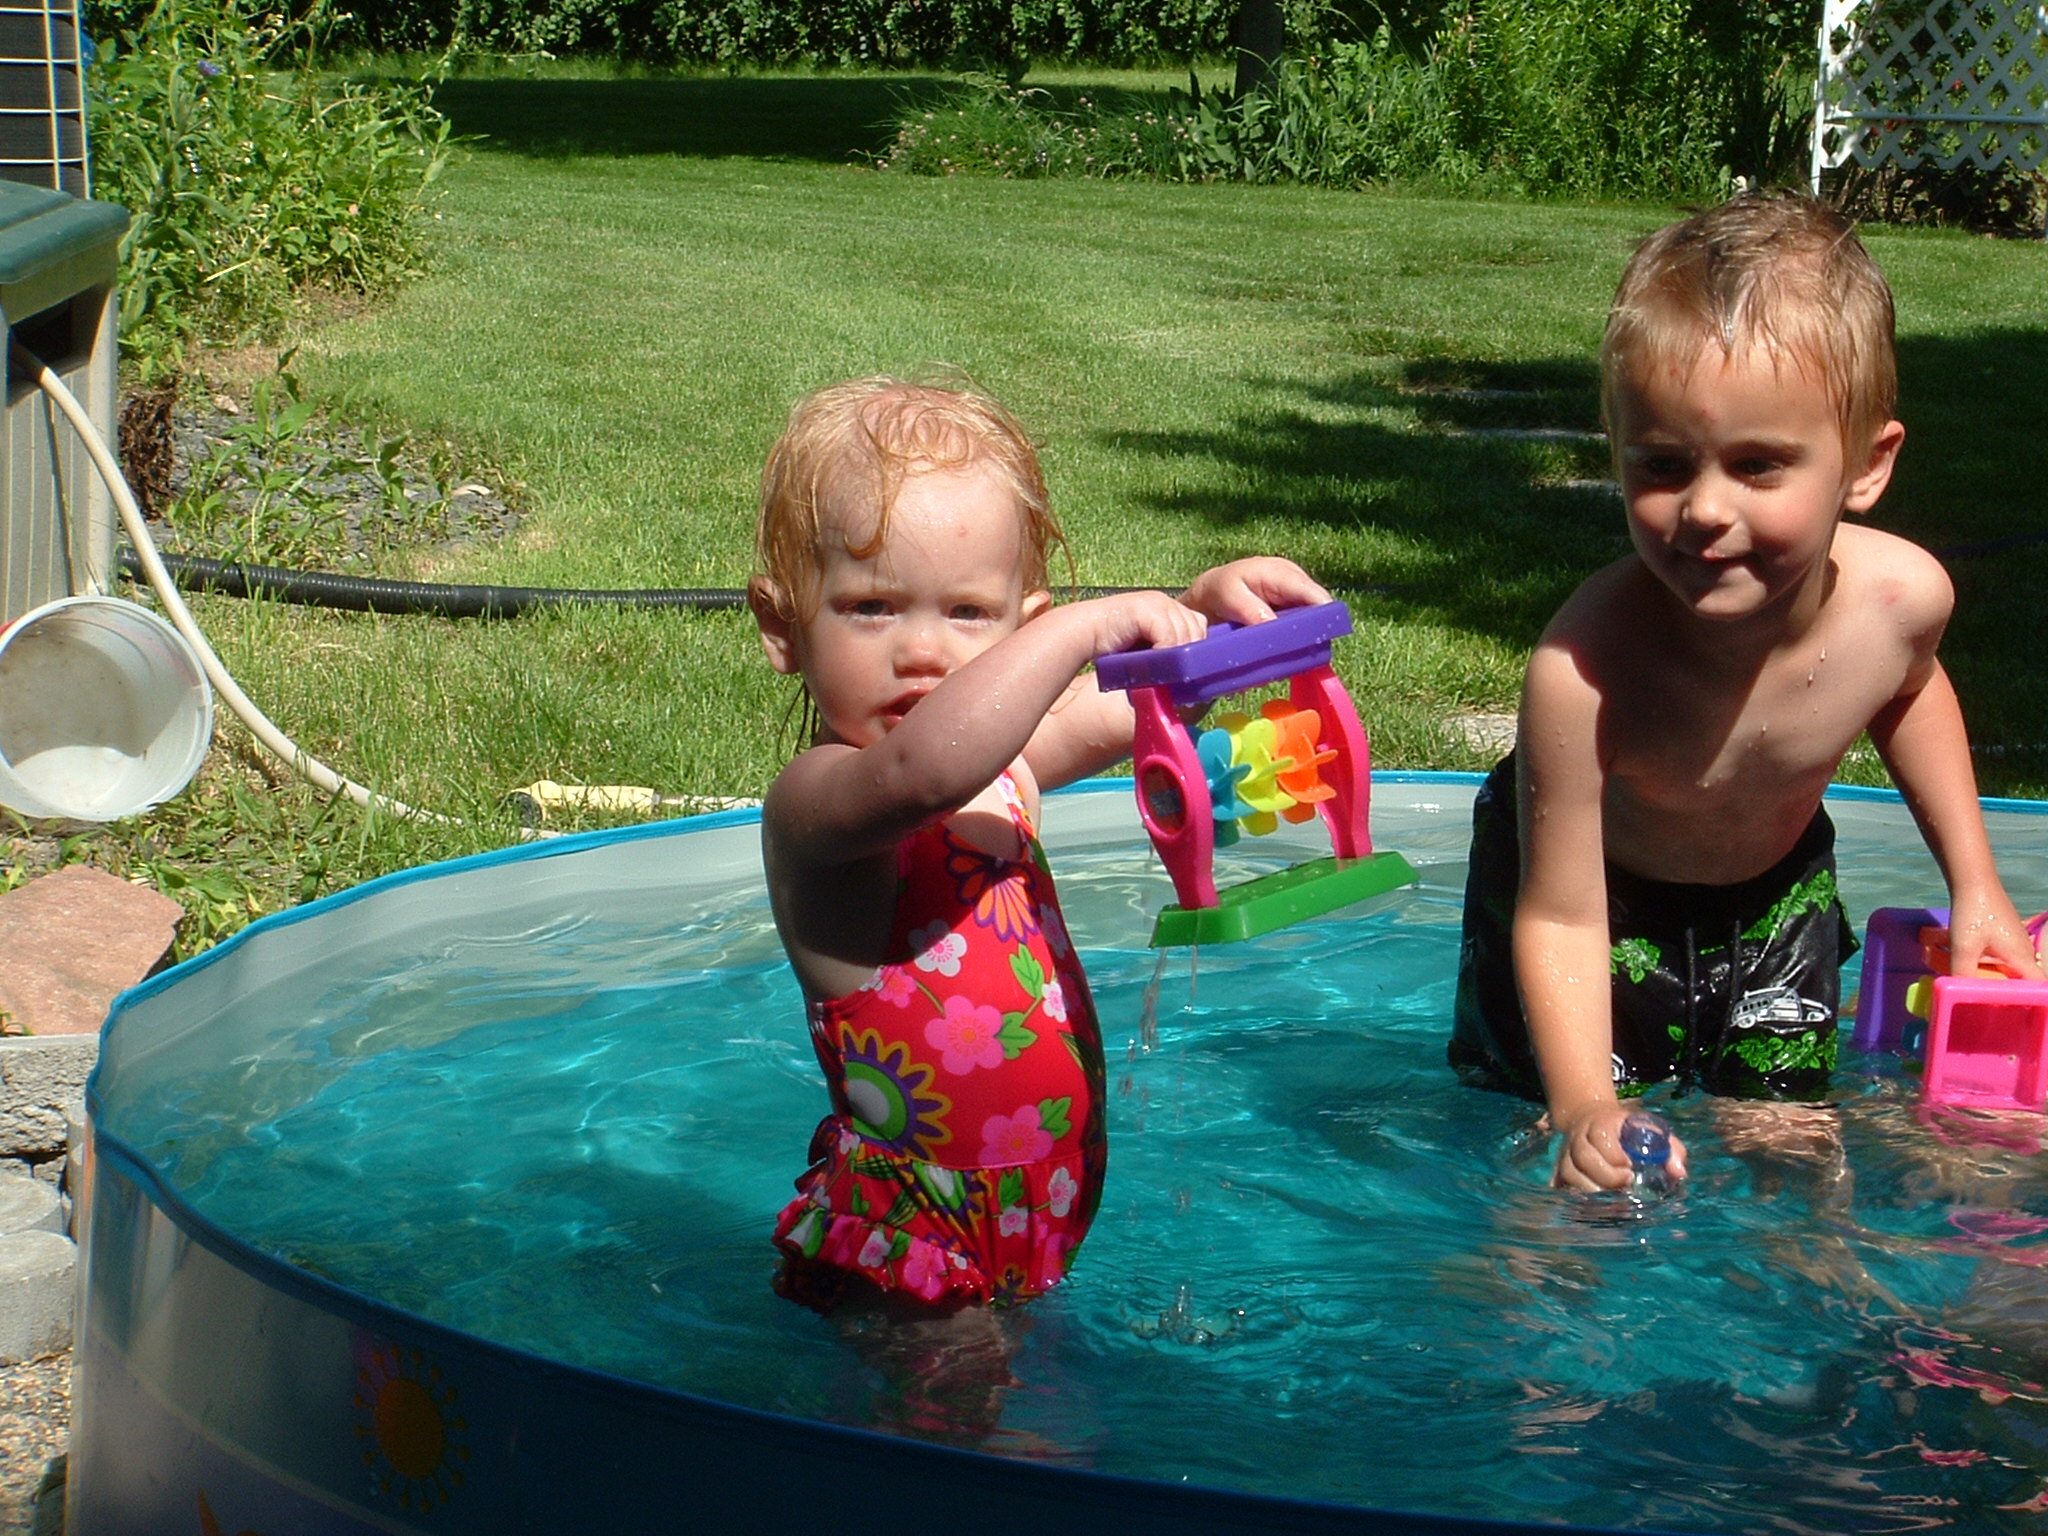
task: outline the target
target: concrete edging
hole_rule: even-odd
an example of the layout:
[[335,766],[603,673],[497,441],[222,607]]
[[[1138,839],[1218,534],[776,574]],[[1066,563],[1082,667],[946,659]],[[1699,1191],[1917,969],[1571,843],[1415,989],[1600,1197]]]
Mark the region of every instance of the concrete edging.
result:
[[78,1252],[68,1233],[70,1204],[65,1187],[83,1117],[83,1087],[97,1060],[99,1037],[94,1034],[0,1038],[0,1364],[18,1363],[58,1353],[72,1344]]

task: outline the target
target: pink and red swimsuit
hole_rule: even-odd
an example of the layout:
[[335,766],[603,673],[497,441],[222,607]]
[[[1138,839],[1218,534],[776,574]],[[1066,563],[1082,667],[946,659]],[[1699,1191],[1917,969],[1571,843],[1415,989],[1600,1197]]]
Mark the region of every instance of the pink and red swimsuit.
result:
[[1006,1303],[1036,1295],[1062,1280],[1098,1206],[1105,1160],[1103,1051],[1093,1005],[1026,812],[1007,773],[998,784],[1026,853],[1014,861],[986,854],[934,822],[898,845],[898,895],[886,962],[854,993],[811,1005],[811,1034],[834,1104],[812,1140],[813,1166],[797,1180],[798,1196],[780,1214],[773,1239],[785,1254],[776,1289],[823,1311],[837,1301],[849,1274],[935,1302]]

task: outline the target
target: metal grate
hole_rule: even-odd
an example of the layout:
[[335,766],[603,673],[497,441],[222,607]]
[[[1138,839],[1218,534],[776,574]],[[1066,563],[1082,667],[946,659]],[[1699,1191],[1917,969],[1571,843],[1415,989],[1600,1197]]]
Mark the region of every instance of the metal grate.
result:
[[1932,163],[1948,171],[1967,163],[1991,170],[2003,165],[2030,172],[2048,164],[2048,5],[2021,0],[1825,0],[1810,173],[1817,192],[1822,171],[1847,165]]
[[81,34],[75,0],[37,5],[10,4],[0,0],[0,178],[59,190],[82,198],[89,195]]

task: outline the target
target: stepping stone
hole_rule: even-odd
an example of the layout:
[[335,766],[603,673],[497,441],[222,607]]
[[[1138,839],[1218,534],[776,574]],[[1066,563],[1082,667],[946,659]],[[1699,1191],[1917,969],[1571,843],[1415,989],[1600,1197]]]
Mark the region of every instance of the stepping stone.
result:
[[68,1238],[46,1231],[29,1231],[0,1238],[0,1363],[14,1363],[41,1358],[68,1348],[72,1342],[72,1317],[76,1248]]
[[64,1220],[61,1199],[53,1185],[22,1175],[0,1174],[0,1241],[23,1232],[42,1231],[64,1235]]
[[1553,427],[1472,427],[1449,430],[1446,435],[1480,437],[1516,441],[1555,442],[1606,442],[1607,434],[1601,431]]
[[1469,712],[1450,716],[1445,721],[1446,730],[1474,749],[1497,755],[1503,754],[1515,745],[1518,721],[1517,715],[1505,713]]
[[87,866],[72,865],[41,876],[0,899],[0,999],[13,1030],[36,1035],[97,1034],[115,995],[153,973],[169,949],[183,909],[162,894]]

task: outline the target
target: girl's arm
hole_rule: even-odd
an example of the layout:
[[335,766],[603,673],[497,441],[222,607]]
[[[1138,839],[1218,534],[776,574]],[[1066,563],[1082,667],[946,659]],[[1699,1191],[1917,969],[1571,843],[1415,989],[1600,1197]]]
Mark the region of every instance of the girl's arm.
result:
[[[1614,1090],[1610,939],[1606,907],[1603,811],[1604,771],[1598,744],[1599,696],[1566,645],[1546,637],[1532,656],[1524,689],[1517,752],[1522,871],[1513,927],[1515,972],[1554,1131],[1564,1138],[1554,1176],[1556,1185],[1583,1190],[1625,1187],[1632,1169],[1617,1139],[1628,1112]],[[1684,1148],[1673,1138],[1673,1173],[1684,1175]]]
[[1981,959],[1994,959],[2030,978],[2044,974],[2018,913],[1999,879],[1983,818],[1960,704],[1943,667],[1930,657],[1923,684],[1894,698],[1868,725],[1869,734],[1943,872],[1951,894],[1951,950],[1953,974],[1973,975]]
[[[1053,706],[1025,749],[1025,758],[1041,788],[1051,789],[1106,771],[1130,755],[1135,721],[1126,693],[1101,691],[1092,673],[1078,678]],[[1329,602],[1332,595],[1292,561],[1277,557],[1253,557],[1210,569],[1194,581],[1179,601],[1209,620],[1248,624],[1272,620],[1276,609]]]
[[832,742],[801,752],[778,777],[764,802],[764,830],[772,837],[778,860],[815,869],[846,865],[891,847],[919,826],[959,809],[984,789],[1023,752],[1050,708],[1084,665],[1099,655],[1144,644],[1166,647],[1202,637],[1203,617],[1160,592],[1143,592],[1066,605],[1034,618],[945,678],[882,738],[863,749]]

